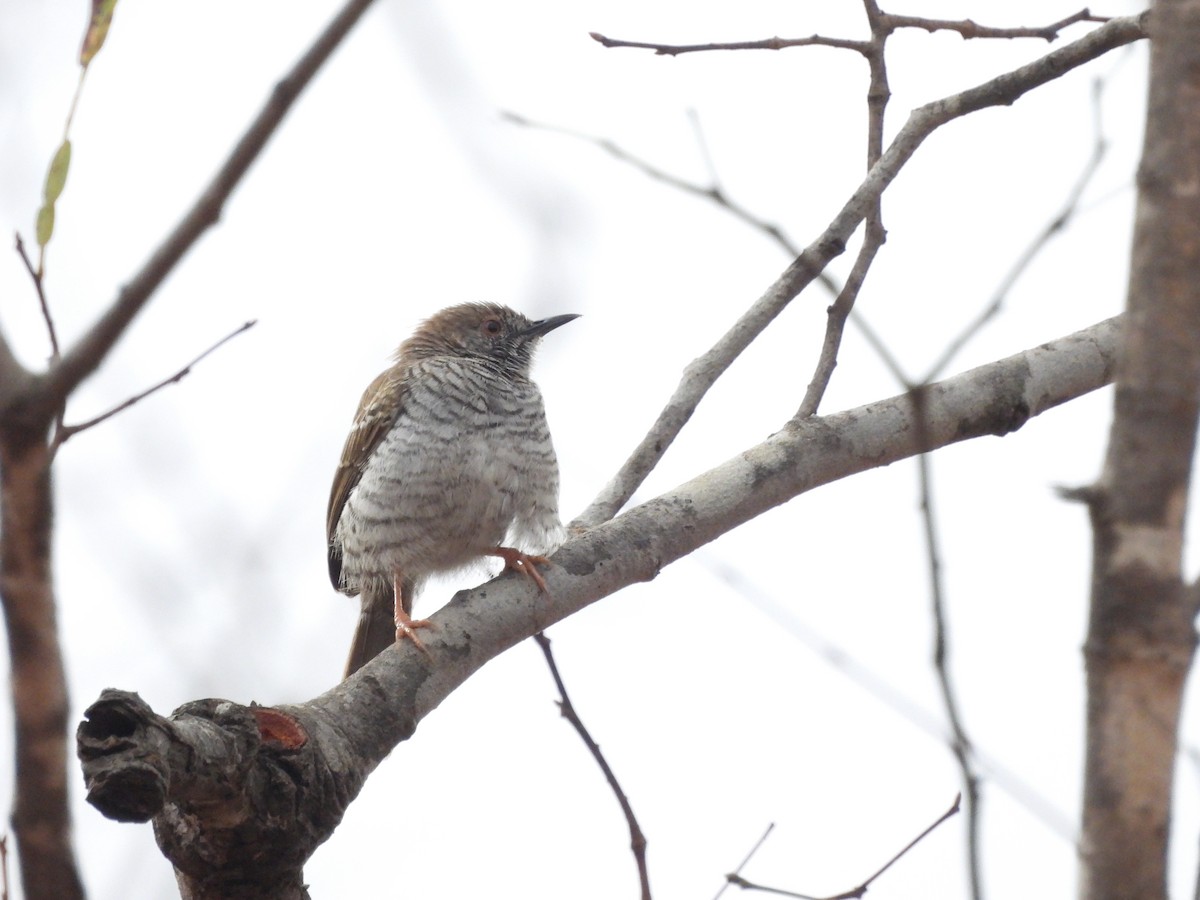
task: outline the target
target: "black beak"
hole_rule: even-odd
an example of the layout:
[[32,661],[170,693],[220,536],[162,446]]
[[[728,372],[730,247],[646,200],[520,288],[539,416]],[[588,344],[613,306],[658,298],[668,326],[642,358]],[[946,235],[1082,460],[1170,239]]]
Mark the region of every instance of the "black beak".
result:
[[543,336],[553,330],[579,317],[579,314],[565,314],[533,322],[530,326],[521,332],[519,336],[529,339]]

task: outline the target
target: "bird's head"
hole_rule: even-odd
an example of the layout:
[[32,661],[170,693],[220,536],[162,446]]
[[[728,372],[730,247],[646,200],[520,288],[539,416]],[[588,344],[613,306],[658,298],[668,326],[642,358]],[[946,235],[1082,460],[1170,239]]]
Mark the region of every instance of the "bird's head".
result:
[[399,349],[396,358],[412,361],[443,356],[452,356],[482,361],[508,377],[528,377],[534,349],[542,336],[579,316],[572,313],[534,321],[504,305],[489,303],[467,303],[445,308],[427,319]]

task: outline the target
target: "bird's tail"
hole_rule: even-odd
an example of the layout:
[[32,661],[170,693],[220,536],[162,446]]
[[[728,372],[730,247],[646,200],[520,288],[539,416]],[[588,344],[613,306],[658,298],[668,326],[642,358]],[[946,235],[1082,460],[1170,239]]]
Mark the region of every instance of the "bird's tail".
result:
[[[392,590],[380,585],[370,585],[360,592],[361,611],[360,617],[355,630],[344,677],[348,677],[396,641],[395,600]],[[401,598],[404,611],[410,613],[413,603],[414,585],[404,580],[401,584]]]

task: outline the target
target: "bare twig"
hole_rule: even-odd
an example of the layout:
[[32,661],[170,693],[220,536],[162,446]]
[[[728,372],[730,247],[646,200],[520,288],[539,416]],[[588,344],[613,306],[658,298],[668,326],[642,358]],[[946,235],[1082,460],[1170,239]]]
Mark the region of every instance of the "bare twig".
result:
[[731,883],[733,877],[740,876],[740,872],[749,862],[765,842],[775,827],[774,823],[769,823],[766,829],[732,873],[727,874],[725,881],[714,897],[714,900],[719,900]]
[[874,873],[854,888],[824,898],[756,884],[748,881],[735,873],[727,876],[729,882],[745,889],[757,890],[778,895],[806,900],[855,900],[864,896],[871,885],[876,880],[938,827],[959,812],[960,808],[961,795],[958,795],[948,810],[914,838]]
[[8,900],[9,896],[8,842],[7,834],[0,836],[0,900]]
[[[917,458],[920,492],[920,506],[928,563],[934,627],[934,643],[933,664],[951,733],[950,748],[959,767],[966,794],[966,829],[968,876],[973,900],[982,898],[981,860],[979,850],[979,776],[975,769],[974,750],[966,731],[949,667],[949,631],[946,618],[943,578],[935,511],[933,503],[932,480],[928,453],[921,453]],[[913,400],[915,425],[921,433],[925,431],[925,389],[917,388],[909,393]]]
[[226,201],[275,132],[297,98],[320,68],[371,4],[373,0],[349,0],[287,75],[276,84],[269,98],[210,183],[192,207],[137,274],[127,282],[110,308],[47,374],[43,388],[60,401],[97,368],[112,347],[169,273],[203,233],[218,222]]
[[[34,285],[47,331],[51,347],[51,363],[56,363],[61,355],[56,329],[44,289],[44,265],[46,245],[39,245],[39,258],[36,268],[26,250],[21,236],[18,231],[15,235],[15,247]],[[54,414],[54,430],[57,434],[62,429],[65,410],[65,403],[59,403]],[[81,71],[79,85],[72,103],[68,119],[68,127],[73,116],[87,69]]]
[[784,248],[793,257],[799,254],[800,248],[789,239],[779,225],[766,221],[730,199],[714,178],[711,184],[703,185],[689,181],[662,169],[627,150],[612,140],[562,127],[535,121],[510,111],[504,111],[501,117],[513,124],[568,136],[592,144],[619,161],[629,165],[653,180],[661,182],[682,192],[711,201],[745,223],[764,232]]
[[785,889],[758,884],[736,874],[727,875],[728,883],[746,890],[754,890],[779,896],[794,898],[798,900],[822,900],[822,898],[812,895],[795,892]]
[[[873,42],[816,35],[799,38],[783,38],[776,36],[757,40],[680,45],[611,38],[593,31],[589,36],[607,48],[628,48],[653,50],[656,54],[673,56],[697,52],[749,50],[779,50],[798,47],[819,46],[851,50],[869,56]],[[889,32],[902,28],[918,28],[930,32],[945,30],[955,31],[965,39],[991,38],[997,39],[1035,38],[1053,42],[1067,26],[1082,22],[1106,23],[1111,20],[1107,17],[1092,16],[1087,8],[1047,26],[1006,28],[980,25],[971,20],[949,20],[886,14],[880,13],[880,24]]]
[[648,49],[655,51],[656,55],[667,55],[674,56],[688,53],[721,50],[779,50],[787,48],[809,46],[820,46],[864,52],[867,46],[865,42],[817,35],[801,38],[786,39],[775,37],[751,41],[733,42],[723,42],[688,45],[676,45],[648,42],[631,41],[611,38],[596,32],[590,32],[590,37],[607,48],[625,48]]
[[646,854],[647,841],[638,823],[630,803],[602,752],[579,717],[569,697],[554,658],[549,638],[542,631],[533,635],[543,653],[560,696],[559,706],[562,716],[568,720],[577,732],[603,773],[623,812],[630,832],[631,848],[637,866],[642,900],[651,900],[651,895]]
[[250,320],[221,339],[197,356],[175,373],[127,399],[104,413],[82,422],[57,429],[51,444],[52,452],[72,437],[95,426],[128,409],[152,394],[172,384],[178,383],[190,373],[192,368],[229,341],[257,325],[257,320]]
[[[828,309],[826,330],[815,371],[794,418],[801,419],[815,415],[834,371],[845,327],[870,267],[887,237],[882,218],[881,196],[876,196],[866,216],[864,240],[850,274],[835,301]],[[870,79],[867,93],[868,115],[866,165],[868,172],[879,160],[883,151],[884,122],[890,94],[886,64],[886,42],[891,32],[881,24],[881,13],[874,0],[863,0],[872,35],[865,55],[870,69]]]
[[865,892],[868,886],[878,878],[931,833],[942,824],[960,811],[961,793],[955,797],[950,807],[936,820],[923,831],[913,839],[878,870],[862,883],[860,894]]
[[1085,8],[1048,26],[1003,28],[980,25],[971,20],[947,20],[899,15],[884,14],[884,19],[890,29],[907,28],[918,28],[931,32],[947,30],[959,33],[963,39],[991,38],[996,39],[1036,38],[1051,42],[1057,39],[1063,29],[1081,22],[1106,23],[1111,17],[1094,16]]
[[60,355],[59,345],[55,325],[49,307],[44,289],[43,276],[39,267],[35,267],[26,250],[21,236],[19,232],[15,234],[15,248],[33,282],[47,330],[48,335],[51,346],[51,360],[57,360]]
[[918,108],[825,231],[795,259],[778,279],[709,351],[688,366],[675,392],[652,427],[616,475],[572,525],[588,528],[609,519],[626,503],[682,429],[709,388],[741,352],[844,248],[851,235],[870,213],[874,203],[929,135],[947,122],[987,107],[1011,104],[1028,92],[1111,50],[1146,36],[1147,12],[1139,16],[1114,19],[1080,39],[1047,54],[1042,58],[970,89]]

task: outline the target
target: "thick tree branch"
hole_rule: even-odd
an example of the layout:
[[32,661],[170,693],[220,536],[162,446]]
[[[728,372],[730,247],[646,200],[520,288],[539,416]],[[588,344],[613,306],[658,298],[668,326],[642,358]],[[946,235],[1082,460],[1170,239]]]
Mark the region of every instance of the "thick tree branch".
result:
[[24,368],[16,358],[1,329],[0,332],[0,416],[3,416],[11,399],[25,395],[28,391],[34,375]]
[[58,638],[57,616],[52,587],[50,550],[52,505],[49,452],[44,442],[0,440],[0,533],[3,537],[0,561],[0,594],[10,655],[16,776],[12,822],[25,896],[32,898],[51,897],[72,900],[84,896],[71,845],[67,793],[67,749],[68,705],[65,670]]
[[1081,850],[1081,897],[1090,900],[1166,896],[1173,781],[1183,689],[1195,655],[1194,605],[1182,577],[1183,540],[1200,406],[1200,283],[1200,115],[1200,0],[1159,0],[1150,11],[1150,89],[1133,243],[1124,343],[1121,350],[1108,450],[1100,483],[1088,493],[1093,530],[1092,606],[1085,650],[1088,692]]
[[1058,49],[1037,60],[969,90],[918,108],[825,231],[808,246],[770,287],[711,349],[688,366],[677,388],[652,427],[615,476],[572,525],[589,528],[612,517],[627,502],[682,429],[711,385],[776,316],[843,251],[852,234],[871,212],[882,193],[922,143],[934,130],[957,118],[990,106],[1010,105],[1026,93],[1111,50],[1146,36],[1145,27],[1147,14],[1112,20],[1079,40]]
[[[342,684],[309,702],[272,711],[250,710],[220,700],[188,705],[167,722],[124,695],[103,697],[80,728],[79,745],[91,801],[114,817],[153,818],[161,845],[196,897],[215,897],[235,883],[261,897],[296,897],[303,861],[330,834],[374,767],[456,688],[494,656],[620,588],[654,578],[663,567],[743,523],[818,486],[962,440],[1010,433],[1031,417],[1108,383],[1119,337],[1116,319],[928,387],[921,430],[907,394],[830,416],[791,423],[770,438],[687,483],[574,538],[556,553],[545,574],[549,593],[532,592],[525,578],[505,576],[459,595],[432,617],[438,626],[425,641],[427,654],[405,643],[390,648]],[[291,850],[285,861],[251,855],[258,827],[268,845],[285,841]],[[204,783],[186,770],[192,753],[203,753],[205,771],[227,773]],[[212,736],[212,727],[232,733]]]

